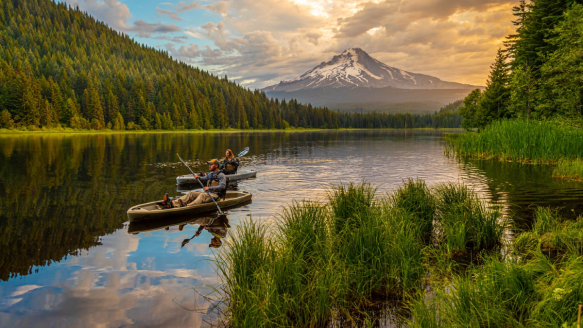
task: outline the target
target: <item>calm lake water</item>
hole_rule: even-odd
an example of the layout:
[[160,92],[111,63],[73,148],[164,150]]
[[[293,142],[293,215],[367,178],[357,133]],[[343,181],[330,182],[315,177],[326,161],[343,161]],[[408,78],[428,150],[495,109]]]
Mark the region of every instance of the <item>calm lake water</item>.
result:
[[552,167],[457,159],[445,156],[445,142],[440,131],[380,131],[375,130],[287,133],[187,134],[163,134],[0,136],[0,327],[111,327],[134,326],[179,327],[206,327],[216,319],[208,286],[217,283],[213,262],[215,248],[208,248],[213,235],[207,231],[187,242],[205,219],[191,218],[190,223],[171,221],[137,227],[127,222],[126,210],[132,205],[160,199],[164,192],[178,194],[175,177],[189,172],[179,164],[176,153],[193,163],[195,171],[207,170],[207,166],[196,164],[222,155],[228,147],[236,153],[247,145],[252,150],[243,159],[243,168],[258,170],[258,178],[240,182],[236,188],[253,193],[252,203],[230,210],[228,218],[232,230],[251,216],[256,220],[269,220],[285,204],[302,199],[325,201],[327,187],[332,183],[367,180],[379,186],[380,194],[392,190],[408,177],[425,179],[430,186],[447,181],[462,181],[473,186],[481,196],[504,206],[504,213],[515,218],[514,230],[528,226],[533,205],[560,207],[563,215],[583,214],[583,184],[550,178]]

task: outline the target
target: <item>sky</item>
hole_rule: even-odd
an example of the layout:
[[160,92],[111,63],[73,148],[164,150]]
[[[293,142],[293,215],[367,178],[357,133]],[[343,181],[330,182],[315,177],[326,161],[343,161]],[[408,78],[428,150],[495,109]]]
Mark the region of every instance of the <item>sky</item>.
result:
[[76,6],[117,30],[127,33],[137,41],[169,52],[172,57],[220,76],[227,75],[229,79],[251,89],[261,88],[294,78],[349,48],[358,47],[385,64],[411,72],[431,75],[449,81],[485,86],[491,64],[498,48],[502,47],[506,36],[514,32],[512,9],[519,1],[497,0],[365,0],[230,0],[220,1],[116,0],[64,0],[70,4]]

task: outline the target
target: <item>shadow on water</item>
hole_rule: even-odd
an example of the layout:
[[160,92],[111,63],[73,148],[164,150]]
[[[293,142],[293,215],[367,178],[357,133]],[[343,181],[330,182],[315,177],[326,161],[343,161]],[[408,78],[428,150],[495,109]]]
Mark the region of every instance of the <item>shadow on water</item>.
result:
[[533,165],[487,160],[463,159],[459,160],[469,178],[483,181],[492,202],[501,205],[504,209],[504,214],[512,219],[514,229],[520,230],[529,229],[534,217],[534,212],[537,206],[550,207],[559,209],[560,215],[566,218],[574,219],[583,212],[583,183],[552,177],[553,165]]

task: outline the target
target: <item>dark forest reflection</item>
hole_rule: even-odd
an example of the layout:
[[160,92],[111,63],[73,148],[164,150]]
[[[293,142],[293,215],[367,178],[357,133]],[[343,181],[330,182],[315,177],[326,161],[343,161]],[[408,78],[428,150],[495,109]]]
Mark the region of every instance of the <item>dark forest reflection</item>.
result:
[[477,180],[483,180],[486,186],[485,190],[494,202],[505,205],[505,211],[507,215],[513,218],[514,226],[519,229],[530,228],[536,206],[557,208],[562,216],[566,218],[574,218],[583,212],[583,183],[562,179],[552,178],[553,165],[532,165],[508,162],[503,162],[488,160],[471,160],[463,159],[460,161],[466,165],[468,176]]
[[[253,160],[257,154],[264,154],[266,149],[280,157],[293,156],[311,141],[317,140],[320,146],[326,148],[329,142],[340,140],[359,140],[365,136],[369,139],[380,138],[393,134],[398,138],[407,138],[409,133],[380,131],[373,132],[361,131],[345,132],[329,132],[284,133],[280,132],[255,134],[245,133],[219,134],[161,134],[59,135],[44,135],[0,136],[0,280],[6,280],[13,276],[30,274],[33,267],[46,265],[100,244],[100,237],[121,228],[126,219],[125,211],[132,205],[160,198],[164,192],[176,193],[175,175],[188,173],[179,165],[175,154],[180,153],[185,160],[199,159],[204,160],[221,156],[228,147],[236,152],[248,145],[253,151],[244,161]],[[176,167],[160,166],[155,163],[175,163]],[[205,165],[193,168],[206,171]]]
[[274,133],[263,135],[259,138],[250,138],[250,134],[148,134],[94,135],[0,136],[0,279],[6,280],[13,276],[29,274],[34,266],[46,265],[99,244],[99,237],[121,228],[126,219],[125,212],[131,205],[159,198],[165,192],[174,184],[175,172],[183,174],[180,170],[165,170],[150,164],[170,161],[177,162],[175,154],[179,153],[186,159],[207,159],[217,156],[227,148],[240,149],[248,145],[256,151],[261,148],[263,138],[267,138],[271,144],[292,142],[301,144],[303,139],[314,138],[308,133]]

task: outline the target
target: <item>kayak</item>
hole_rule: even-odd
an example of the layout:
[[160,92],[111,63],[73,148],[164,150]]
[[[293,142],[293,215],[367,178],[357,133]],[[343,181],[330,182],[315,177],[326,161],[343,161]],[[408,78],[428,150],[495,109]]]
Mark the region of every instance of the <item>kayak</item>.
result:
[[[225,175],[228,179],[229,183],[244,179],[255,178],[257,173],[258,172],[253,170],[250,170],[246,171],[238,171],[238,173],[230,175]],[[192,174],[187,174],[189,175],[184,175],[176,177],[177,183],[178,185],[187,184],[192,184],[197,183]]]
[[[213,202],[190,206],[170,208],[165,208],[160,204],[164,201],[160,200],[134,206],[127,210],[127,215],[130,222],[176,217],[181,217],[217,211],[217,207]],[[227,191],[225,198],[217,201],[217,203],[221,209],[232,207],[251,200],[252,194],[247,192],[231,191]]]

